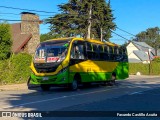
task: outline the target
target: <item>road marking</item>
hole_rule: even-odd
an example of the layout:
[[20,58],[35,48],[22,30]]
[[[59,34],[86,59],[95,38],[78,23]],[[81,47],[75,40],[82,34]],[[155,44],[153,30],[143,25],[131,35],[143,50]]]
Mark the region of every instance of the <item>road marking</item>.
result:
[[[117,89],[126,88],[126,84],[125,86],[119,86],[115,88],[111,88],[103,90],[96,91],[85,93],[78,94],[66,96],[63,96],[54,98],[41,100],[32,102],[24,103],[16,105],[3,107],[2,109],[5,109],[17,107],[23,107],[23,106],[32,104],[45,102],[50,101],[61,99],[72,97],[83,96],[84,95],[98,93],[107,91]],[[134,92],[130,94],[126,94],[129,95],[140,94],[142,92],[147,91],[152,89],[156,89],[154,87],[152,88],[144,88],[148,90]],[[154,82],[150,82],[146,84],[152,83]],[[135,87],[138,87],[136,84]],[[122,83],[121,85],[123,85]]]
[[85,93],[72,95],[59,97],[55,98],[48,99],[37,101],[25,103],[20,104],[11,106],[3,107],[2,109],[14,108],[15,107],[22,107],[23,106],[32,104],[45,102],[50,101],[61,99],[72,97],[83,96],[84,95],[98,93],[108,91],[109,90],[118,89],[120,88],[111,88],[113,89],[109,89],[97,91]]
[[129,95],[142,94],[143,94],[143,92],[149,91],[155,89],[159,89],[160,87],[159,85],[157,88],[157,86],[154,88],[149,88],[145,90],[134,92],[127,95]]
[[139,92],[135,92],[128,94],[131,95],[140,94],[144,91],[137,91]]

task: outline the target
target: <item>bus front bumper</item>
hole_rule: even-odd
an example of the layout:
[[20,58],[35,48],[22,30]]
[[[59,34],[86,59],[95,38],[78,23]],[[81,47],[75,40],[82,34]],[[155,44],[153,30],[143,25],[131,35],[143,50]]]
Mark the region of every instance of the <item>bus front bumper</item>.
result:
[[68,82],[68,76],[67,72],[66,72],[59,74],[55,75],[45,76],[36,76],[36,75],[32,73],[30,79],[29,83],[31,84],[35,84],[37,85],[40,84],[38,85],[43,84],[56,84],[54,85],[58,84],[56,85],[63,84],[67,84]]

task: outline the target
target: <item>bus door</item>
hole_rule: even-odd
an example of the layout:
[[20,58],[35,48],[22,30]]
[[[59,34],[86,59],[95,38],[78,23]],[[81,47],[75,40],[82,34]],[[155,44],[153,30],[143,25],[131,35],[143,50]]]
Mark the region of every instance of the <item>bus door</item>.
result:
[[81,77],[82,83],[87,77],[86,67],[85,63],[86,59],[85,47],[85,43],[84,41],[80,41],[76,40],[78,41],[74,41],[72,45],[70,56],[70,74],[73,78],[75,74],[79,74]]
[[89,79],[88,77],[88,82],[92,82],[97,81],[97,77],[98,79],[97,74],[98,65],[96,61],[96,60],[98,57],[94,49],[94,47],[92,43],[88,42],[86,42],[86,52],[87,56],[86,54],[88,60],[87,61],[86,67],[88,75]]

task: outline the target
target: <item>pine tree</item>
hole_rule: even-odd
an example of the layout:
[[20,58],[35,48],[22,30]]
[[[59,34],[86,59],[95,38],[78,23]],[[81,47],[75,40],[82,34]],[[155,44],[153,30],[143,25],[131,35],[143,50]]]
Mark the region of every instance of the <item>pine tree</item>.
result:
[[61,13],[56,15],[52,17],[47,19],[46,22],[51,24],[51,26],[50,28],[52,33],[57,34],[58,34],[62,37],[68,37],[80,35],[81,37],[88,38],[95,38],[109,40],[107,39],[111,37],[111,34],[110,29],[114,29],[115,27],[115,23],[112,21],[114,20],[113,16],[112,11],[109,4],[106,3],[105,0],[69,0],[69,2],[65,4],[59,5],[59,6]]

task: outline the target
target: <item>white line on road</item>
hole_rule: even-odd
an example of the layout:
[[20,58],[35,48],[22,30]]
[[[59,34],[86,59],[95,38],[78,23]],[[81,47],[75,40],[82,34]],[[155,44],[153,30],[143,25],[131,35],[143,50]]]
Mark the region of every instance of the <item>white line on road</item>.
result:
[[48,99],[37,101],[25,103],[20,104],[11,106],[4,107],[1,109],[6,109],[11,108],[18,107],[22,106],[21,107],[26,105],[38,103],[50,101],[61,99],[68,98],[68,97],[72,97],[83,96],[84,95],[97,93],[102,92],[109,91],[107,90],[120,89],[118,88],[111,88],[113,89],[108,89],[97,91],[80,94],[77,94],[73,95],[65,96],[54,98]]
[[142,94],[144,94],[142,93],[150,90],[157,89],[160,87],[159,85],[159,87],[151,88],[149,88],[146,90],[139,91],[128,94],[129,95]]
[[[83,96],[84,95],[97,93],[104,92],[110,90],[122,88],[126,88],[126,86],[122,86],[122,87],[111,88],[103,90],[96,91],[92,92],[85,93],[72,95],[67,96],[63,96],[49,99],[41,100],[32,102],[24,103],[16,105],[3,107],[2,109],[5,109],[17,107],[23,107],[23,106],[32,104],[45,102],[50,101],[61,99],[72,97]],[[132,95],[140,93],[148,90],[154,89],[156,88],[151,87],[153,88],[147,88],[147,90],[134,92],[130,94],[127,95]],[[139,87],[137,86],[135,85],[135,87]],[[151,82],[149,83],[154,83],[152,82]],[[147,84],[149,84],[148,82]],[[158,87],[157,85],[156,87]]]

